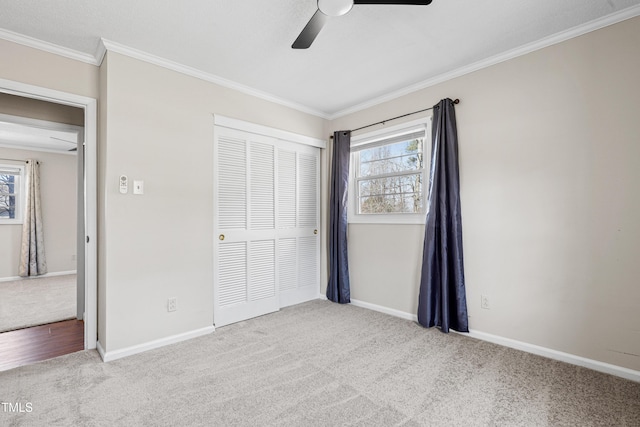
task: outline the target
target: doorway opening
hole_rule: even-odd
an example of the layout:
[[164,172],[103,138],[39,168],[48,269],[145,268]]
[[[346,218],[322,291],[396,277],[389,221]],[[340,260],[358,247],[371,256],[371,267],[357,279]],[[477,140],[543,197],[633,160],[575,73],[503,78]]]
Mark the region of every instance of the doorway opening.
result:
[[[40,129],[34,132],[41,138],[32,138],[21,146],[7,148],[7,139],[3,142],[0,127],[0,143],[5,149],[0,158],[18,160],[31,153],[29,145],[46,144],[39,147],[40,156],[50,157],[42,163],[51,171],[56,162],[69,163],[69,159],[74,159],[73,171],[65,170],[77,180],[77,187],[73,185],[77,203],[73,213],[65,212],[61,218],[69,215],[77,218],[76,229],[66,233],[77,236],[72,242],[56,236],[55,248],[64,247],[62,253],[52,254],[49,273],[43,276],[41,290],[46,287],[45,280],[49,281],[54,292],[64,293],[64,314],[54,314],[50,321],[57,317],[69,317],[68,299],[73,298],[72,319],[0,333],[0,345],[10,346],[17,355],[16,343],[31,343],[32,347],[41,349],[25,359],[15,366],[85,349],[95,349],[97,341],[97,260],[96,229],[97,209],[96,204],[97,178],[96,145],[97,125],[97,104],[95,99],[11,81],[0,79],[0,101],[10,101],[15,106],[11,111],[24,119],[13,119],[16,130],[21,126],[30,126]],[[48,184],[52,193],[70,186],[63,182],[60,174],[49,175]],[[70,115],[61,120],[53,120],[65,124],[52,126],[46,115],[47,106],[57,114]],[[43,323],[47,318],[35,318],[15,322]],[[0,122],[10,122],[6,109],[0,112]],[[0,277],[0,282],[7,282],[16,277],[7,277]],[[52,233],[64,234],[64,230],[56,230],[54,225]],[[20,111],[30,105],[31,113]],[[42,280],[37,278],[21,280],[27,282]],[[67,156],[60,155],[60,151],[66,151]],[[0,276],[7,276],[7,272],[2,272]],[[49,207],[55,203],[50,200]],[[18,153],[23,155],[9,156]]]

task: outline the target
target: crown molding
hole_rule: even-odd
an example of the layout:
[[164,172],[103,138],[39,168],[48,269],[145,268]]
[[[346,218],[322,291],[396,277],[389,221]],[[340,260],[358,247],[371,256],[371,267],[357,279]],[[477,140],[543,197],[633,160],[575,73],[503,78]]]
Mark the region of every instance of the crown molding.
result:
[[55,44],[30,37],[4,29],[0,29],[0,39],[2,39],[36,49],[86,63],[93,65],[99,65],[95,57],[95,56],[64,47]]
[[398,98],[409,94],[447,81],[527,54],[574,38],[588,33],[635,17],[640,15],[640,4],[612,14],[552,35],[491,57],[417,83],[364,102],[328,115],[327,120],[334,120]]
[[329,116],[324,112],[302,105],[250,87],[194,68],[169,60],[154,55],[110,41],[103,38],[100,43],[104,45],[104,50],[121,54],[127,56],[196,78],[225,87],[259,98],[312,115],[325,119]]
[[81,52],[0,28],[0,38],[12,42],[96,66],[101,66],[107,51],[111,51],[137,59],[213,83],[253,96],[309,114],[325,119],[329,118],[328,114],[324,112],[296,103],[215,75],[208,73],[138,50],[101,38],[94,55]]
[[105,40],[101,38],[96,48],[95,55],[95,59],[99,67],[100,66],[101,66],[107,52],[107,49],[105,45]]
[[568,40],[640,15],[640,5],[636,5],[620,11],[544,38],[539,40],[457,69],[430,78],[406,87],[332,113],[326,112],[309,107],[200,70],[104,39],[100,40],[94,55],[88,54],[40,40],[4,29],[0,29],[0,38],[12,42],[93,65],[100,66],[108,50],[225,87],[308,114],[328,120],[334,120],[398,98],[403,96],[500,63]]

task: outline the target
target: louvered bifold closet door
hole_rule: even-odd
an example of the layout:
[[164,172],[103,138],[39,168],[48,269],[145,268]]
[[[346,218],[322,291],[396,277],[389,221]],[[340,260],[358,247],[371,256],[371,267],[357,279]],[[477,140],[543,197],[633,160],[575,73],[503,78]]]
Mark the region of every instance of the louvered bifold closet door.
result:
[[214,251],[214,325],[221,326],[279,310],[279,299],[277,278],[276,201],[276,139],[216,126],[214,142],[214,240],[216,247]]
[[319,232],[319,161],[320,149],[313,147],[280,141],[280,147],[277,152],[278,162],[278,216],[277,221],[278,229],[280,306],[284,307],[317,298],[319,294],[320,237]]

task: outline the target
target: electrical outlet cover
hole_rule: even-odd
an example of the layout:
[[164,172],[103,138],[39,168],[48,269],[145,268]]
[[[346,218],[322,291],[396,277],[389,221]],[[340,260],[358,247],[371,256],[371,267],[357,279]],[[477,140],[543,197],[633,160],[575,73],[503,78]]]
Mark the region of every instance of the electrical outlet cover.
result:
[[481,295],[481,308],[484,309],[489,309],[490,307],[489,300],[488,296],[484,295]]

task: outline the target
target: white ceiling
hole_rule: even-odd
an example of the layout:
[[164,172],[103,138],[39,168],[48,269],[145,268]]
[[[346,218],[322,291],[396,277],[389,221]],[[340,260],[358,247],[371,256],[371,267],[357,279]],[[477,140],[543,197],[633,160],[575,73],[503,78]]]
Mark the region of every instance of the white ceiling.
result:
[[640,15],[640,0],[434,0],[430,6],[402,6],[356,5],[346,16],[331,18],[309,50],[293,50],[290,46],[317,8],[316,0],[192,0],[183,2],[162,0],[0,0],[0,30],[0,37],[15,39],[13,32],[90,55],[96,55],[101,38],[240,84],[324,117],[335,117],[398,93],[408,87],[416,87],[478,64],[495,62],[515,49],[524,51],[538,41],[565,32],[565,36],[579,34],[579,28],[592,29],[633,16]]
[[4,115],[0,115],[0,147],[28,150],[55,152],[66,154],[75,154],[80,136],[81,127],[18,117]]

